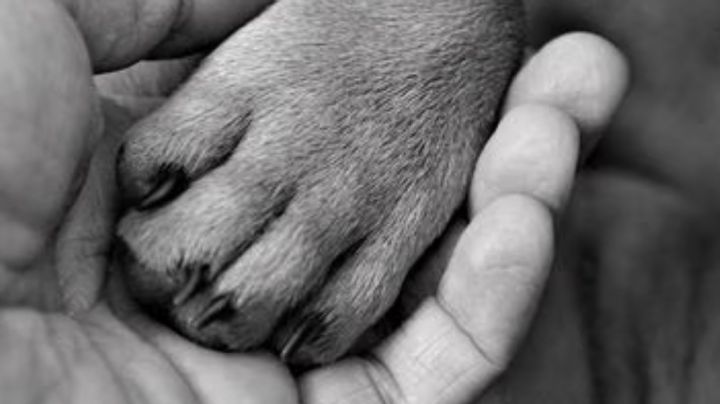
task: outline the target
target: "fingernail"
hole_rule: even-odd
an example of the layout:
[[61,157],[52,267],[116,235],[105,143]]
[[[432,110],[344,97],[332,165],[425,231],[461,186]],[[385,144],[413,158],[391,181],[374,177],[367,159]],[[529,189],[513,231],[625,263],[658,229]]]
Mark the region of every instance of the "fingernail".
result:
[[135,208],[140,211],[153,209],[161,206],[169,202],[174,199],[186,190],[189,186],[189,180],[184,170],[180,169],[164,169],[159,172],[155,186],[140,202]]
[[200,330],[206,327],[225,312],[229,311],[232,307],[231,303],[234,297],[230,294],[225,294],[216,297],[211,300],[207,307],[200,311],[193,321],[194,328]]

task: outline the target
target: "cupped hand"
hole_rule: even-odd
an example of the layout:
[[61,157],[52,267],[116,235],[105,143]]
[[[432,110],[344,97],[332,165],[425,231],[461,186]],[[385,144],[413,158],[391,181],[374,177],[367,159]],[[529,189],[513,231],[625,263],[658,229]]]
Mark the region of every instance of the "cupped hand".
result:
[[457,220],[416,274],[437,274],[440,283],[401,328],[366,356],[350,358],[294,378],[280,362],[266,354],[223,354],[199,348],[137,312],[122,297],[121,286],[107,280],[115,201],[113,155],[125,128],[158,103],[192,66],[192,62],[152,63],[93,79],[93,73],[121,68],[146,57],[186,54],[219,40],[259,10],[265,1],[244,1],[240,7],[230,0],[93,2],[78,0],[24,2],[9,0],[0,5],[0,76],[6,85],[0,88],[0,299],[0,390],[9,402],[97,403],[184,403],[407,402],[458,403],[483,390],[506,365],[532,314],[553,254],[553,216],[561,210],[571,187],[579,154],[593,144],[599,128],[607,122],[625,86],[626,72],[621,56],[603,40],[587,34],[573,34],[555,40],[532,57],[514,80],[500,125],[479,160],[470,195],[468,220]]

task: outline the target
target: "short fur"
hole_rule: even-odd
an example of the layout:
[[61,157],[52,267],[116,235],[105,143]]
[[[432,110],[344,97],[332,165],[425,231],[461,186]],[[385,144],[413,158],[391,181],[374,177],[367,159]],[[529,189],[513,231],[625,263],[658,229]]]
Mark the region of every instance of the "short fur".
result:
[[140,301],[169,320],[182,333],[199,342],[224,349],[241,350],[269,343],[291,364],[327,363],[342,354],[391,306],[411,265],[443,229],[463,200],[476,157],[496,121],[500,102],[521,55],[523,22],[519,0],[281,0],[221,45],[167,105],[134,128],[120,158],[120,183],[132,206],[119,225],[129,286]]

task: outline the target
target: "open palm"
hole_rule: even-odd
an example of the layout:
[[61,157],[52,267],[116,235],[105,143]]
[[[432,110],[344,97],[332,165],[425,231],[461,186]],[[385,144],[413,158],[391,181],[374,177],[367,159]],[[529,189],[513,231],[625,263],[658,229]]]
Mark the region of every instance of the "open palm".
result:
[[[201,349],[139,313],[127,299],[111,265],[111,240],[119,195],[115,194],[114,155],[126,128],[158,104],[186,74],[194,61],[148,63],[128,70],[93,78],[93,72],[118,69],[146,56],[182,54],[221,38],[259,9],[264,1],[249,1],[232,17],[220,11],[223,1],[193,8],[173,30],[150,32],[147,38],[136,38],[143,22],[119,18],[138,4],[164,18],[175,15],[154,0],[118,2],[117,10],[81,9],[81,1],[27,3],[17,0],[2,3],[0,15],[2,61],[0,78],[11,84],[0,89],[0,305],[0,389],[9,402],[97,403],[179,403],[412,402],[459,403],[482,391],[505,366],[532,313],[552,256],[552,214],[562,207],[570,188],[580,147],[579,130],[604,124],[617,102],[624,85],[623,61],[606,42],[585,34],[558,39],[532,59],[515,81],[501,125],[479,160],[470,201],[469,223],[460,217],[417,271],[407,294],[423,298],[416,312],[392,335],[367,356],[353,358],[295,377],[269,353],[227,354]],[[590,86],[583,80],[586,71],[607,65],[602,76],[607,86]],[[560,57],[576,66],[559,75],[548,67]],[[107,33],[134,35],[134,41],[109,40]],[[207,32],[200,29],[209,17],[220,22]]]

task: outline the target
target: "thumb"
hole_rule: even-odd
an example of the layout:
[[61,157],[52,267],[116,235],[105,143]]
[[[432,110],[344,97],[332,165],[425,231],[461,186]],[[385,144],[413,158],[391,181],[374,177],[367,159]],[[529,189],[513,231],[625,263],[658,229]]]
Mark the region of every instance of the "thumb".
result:
[[21,271],[35,262],[60,224],[80,185],[90,150],[101,128],[99,108],[92,84],[90,63],[80,37],[72,21],[55,2],[14,0],[0,1],[0,82],[4,83],[0,88],[0,271]]

